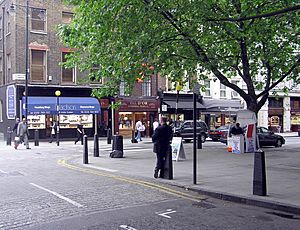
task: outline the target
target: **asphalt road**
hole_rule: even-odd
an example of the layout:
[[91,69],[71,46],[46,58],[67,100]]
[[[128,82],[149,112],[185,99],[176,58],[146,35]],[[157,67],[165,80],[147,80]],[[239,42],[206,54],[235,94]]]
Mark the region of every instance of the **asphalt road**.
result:
[[[299,229],[300,220],[297,216],[256,207],[232,203],[207,197],[175,187],[164,185],[154,180],[149,181],[138,178],[127,176],[120,177],[116,174],[97,170],[77,167],[63,167],[60,160],[66,158],[75,157],[81,155],[81,147],[71,145],[67,148],[59,147],[54,149],[43,147],[33,150],[21,149],[17,151],[12,150],[7,147],[0,150],[0,229],[120,229],[143,230],[148,229]],[[287,144],[291,149],[300,147],[294,140],[287,139]],[[207,148],[214,148],[215,142],[206,143]],[[151,150],[152,146],[145,144],[145,149]]]

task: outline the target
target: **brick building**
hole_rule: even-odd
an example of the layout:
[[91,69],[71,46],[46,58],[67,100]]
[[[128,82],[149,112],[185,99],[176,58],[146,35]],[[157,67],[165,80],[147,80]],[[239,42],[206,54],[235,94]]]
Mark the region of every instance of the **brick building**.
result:
[[[13,127],[16,117],[24,116],[25,74],[26,49],[28,52],[28,106],[28,124],[31,131],[38,129],[41,138],[46,138],[50,136],[50,122],[59,118],[62,137],[71,137],[75,135],[75,127],[79,120],[84,122],[84,126],[89,135],[93,134],[96,128],[104,135],[106,128],[112,128],[112,123],[114,123],[115,132],[120,132],[128,136],[129,132],[122,132],[122,119],[130,120],[130,125],[128,129],[134,129],[134,125],[137,119],[144,119],[148,125],[147,134],[151,128],[152,121],[157,115],[159,106],[156,98],[158,88],[165,83],[159,75],[154,75],[144,82],[137,83],[131,95],[125,95],[122,84],[118,98],[108,98],[100,100],[101,108],[101,113],[96,116],[94,111],[79,113],[70,115],[71,111],[60,112],[59,117],[56,107],[62,109],[62,105],[55,105],[56,98],[55,93],[58,89],[61,93],[59,100],[63,101],[72,97],[84,102],[89,98],[94,87],[101,87],[102,82],[90,82],[84,73],[80,73],[76,68],[66,69],[59,64],[66,59],[66,55],[73,51],[60,43],[57,34],[57,25],[71,23],[73,15],[72,7],[64,5],[61,0],[0,0],[1,9],[0,20],[0,68],[0,133],[5,136],[9,127]],[[109,106],[115,100],[122,101],[122,106],[112,114]],[[49,111],[29,110],[33,107],[43,108],[49,106]],[[28,47],[26,41],[26,32],[28,32]],[[26,27],[26,15],[28,15],[28,25]],[[28,1],[28,14],[26,12],[26,5]],[[132,106],[133,100],[137,105]]]

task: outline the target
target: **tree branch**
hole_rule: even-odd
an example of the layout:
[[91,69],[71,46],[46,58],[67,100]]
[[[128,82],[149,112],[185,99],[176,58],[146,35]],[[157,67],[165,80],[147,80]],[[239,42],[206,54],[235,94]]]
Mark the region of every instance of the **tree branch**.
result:
[[286,8],[271,12],[262,14],[260,14],[252,16],[245,17],[239,18],[228,18],[212,19],[210,18],[206,20],[211,21],[215,22],[217,21],[234,22],[239,22],[256,19],[265,18],[279,15],[284,14],[286,13],[300,10],[300,5],[297,5],[289,7]]

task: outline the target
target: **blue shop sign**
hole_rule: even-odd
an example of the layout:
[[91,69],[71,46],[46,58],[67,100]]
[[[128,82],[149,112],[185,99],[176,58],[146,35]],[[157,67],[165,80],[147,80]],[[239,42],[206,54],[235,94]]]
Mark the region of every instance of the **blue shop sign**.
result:
[[[49,114],[53,115],[62,114],[97,114],[101,112],[100,105],[98,99],[90,97],[34,97],[28,97],[28,115],[34,115]],[[24,105],[23,107],[23,114],[25,114]],[[23,96],[23,104],[25,103],[25,99]]]
[[14,85],[11,85],[7,87],[6,94],[6,105],[7,118],[10,119],[15,119],[16,115],[16,89]]

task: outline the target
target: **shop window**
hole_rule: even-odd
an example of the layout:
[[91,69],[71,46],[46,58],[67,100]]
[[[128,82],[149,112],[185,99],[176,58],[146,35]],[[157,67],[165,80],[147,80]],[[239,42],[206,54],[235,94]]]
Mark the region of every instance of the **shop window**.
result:
[[34,81],[45,81],[46,71],[46,51],[36,50],[31,50],[31,80]]
[[220,83],[220,97],[222,98],[226,98],[226,86]]
[[283,98],[270,98],[268,99],[269,103],[269,108],[283,108]]
[[45,9],[35,8],[31,8],[31,30],[33,31],[46,32],[46,11]]
[[291,100],[291,108],[295,110],[299,110],[300,108],[300,101],[298,100]]
[[210,80],[205,80],[204,82],[204,86],[206,91],[204,92],[204,96],[210,97],[211,95],[211,88],[210,90],[211,87]]
[[[62,82],[65,83],[74,83],[75,81],[75,68],[67,68],[63,66],[62,67]],[[70,53],[66,52],[62,52],[62,63],[63,63],[67,61],[67,55]]]
[[72,22],[74,14],[70,12],[62,12],[62,23],[65,24],[70,24]]
[[142,84],[142,96],[151,96],[151,79],[149,78],[150,79],[145,79]]

